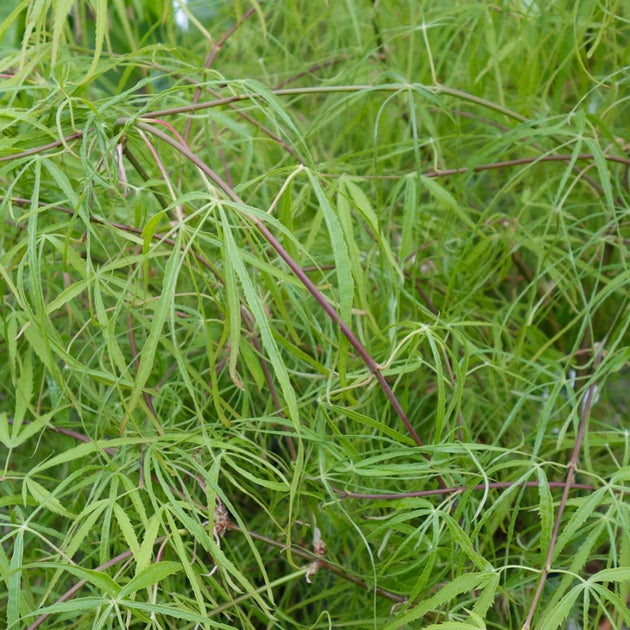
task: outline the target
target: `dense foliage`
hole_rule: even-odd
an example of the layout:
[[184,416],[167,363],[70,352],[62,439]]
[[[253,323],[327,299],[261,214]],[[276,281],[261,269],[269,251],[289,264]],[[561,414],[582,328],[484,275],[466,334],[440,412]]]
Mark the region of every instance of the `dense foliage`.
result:
[[7,628],[453,628],[620,628],[630,623],[630,441],[628,427],[630,288],[630,7],[621,1],[386,1],[25,0],[0,7],[0,219],[0,614]]

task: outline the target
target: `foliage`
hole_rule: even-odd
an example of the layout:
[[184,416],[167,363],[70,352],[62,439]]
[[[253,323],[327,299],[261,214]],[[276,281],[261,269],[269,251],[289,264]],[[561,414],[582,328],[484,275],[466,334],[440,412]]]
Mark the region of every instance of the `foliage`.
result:
[[10,630],[21,628],[620,628],[629,622],[630,549],[628,400],[630,244],[629,148],[630,14],[623,2],[460,1],[226,2],[135,0],[24,0],[1,8],[0,269],[0,443],[0,612]]

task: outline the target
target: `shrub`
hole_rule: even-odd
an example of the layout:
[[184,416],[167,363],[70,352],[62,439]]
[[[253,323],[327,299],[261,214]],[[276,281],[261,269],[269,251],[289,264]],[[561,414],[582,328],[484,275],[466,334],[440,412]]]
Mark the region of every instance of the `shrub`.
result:
[[0,180],[2,186],[0,375],[1,609],[8,628],[545,628],[620,628],[629,623],[630,515],[628,510],[629,208],[628,9],[620,3],[462,2],[186,2],[44,0],[3,6]]

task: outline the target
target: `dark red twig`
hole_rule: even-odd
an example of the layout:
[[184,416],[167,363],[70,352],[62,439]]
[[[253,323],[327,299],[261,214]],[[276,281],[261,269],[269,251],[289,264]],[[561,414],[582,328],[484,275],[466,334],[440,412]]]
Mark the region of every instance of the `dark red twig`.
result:
[[[567,502],[570,491],[573,485],[580,452],[596,390],[598,385],[593,382],[588,388],[584,399],[580,423],[573,450],[568,466],[562,497],[559,505],[547,554],[535,594],[532,599],[526,619],[521,630],[529,630],[548,575],[551,569],[551,565],[560,527],[561,522]],[[595,355],[594,366],[599,363],[599,355]]]
[[63,138],[44,145],[37,146],[17,153],[0,156],[0,163],[17,159],[41,153],[49,149],[55,148],[64,145],[68,142],[72,141],[81,137],[84,135],[82,131],[78,131]]
[[[390,387],[377,364],[354,334],[331,305],[262,221],[256,217],[249,215],[248,217],[276,252],[285,262],[294,274],[311,294],[356,350],[370,371],[374,375],[397,414],[401,419],[413,441],[419,446],[424,445],[411,423],[397,398]],[[204,172],[233,202],[244,205],[246,204],[226,182],[202,160],[187,147],[161,130],[144,122],[136,122],[137,126],[161,139],[178,151]],[[429,455],[425,454],[426,459],[430,459]],[[441,479],[441,485],[445,485]]]

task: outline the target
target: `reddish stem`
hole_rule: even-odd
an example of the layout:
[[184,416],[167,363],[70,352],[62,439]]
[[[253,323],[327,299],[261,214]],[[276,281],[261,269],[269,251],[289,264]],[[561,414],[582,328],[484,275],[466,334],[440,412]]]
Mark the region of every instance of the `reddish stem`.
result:
[[[569,493],[573,484],[579,456],[597,386],[596,383],[592,383],[587,390],[583,405],[580,424],[573,451],[568,466],[568,470],[561,499],[556,518],[545,562],[536,591],[534,595],[525,621],[521,630],[529,630],[548,575],[551,569],[552,562],[561,522],[567,502]],[[596,354],[595,365],[597,365],[599,358]]]

